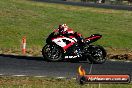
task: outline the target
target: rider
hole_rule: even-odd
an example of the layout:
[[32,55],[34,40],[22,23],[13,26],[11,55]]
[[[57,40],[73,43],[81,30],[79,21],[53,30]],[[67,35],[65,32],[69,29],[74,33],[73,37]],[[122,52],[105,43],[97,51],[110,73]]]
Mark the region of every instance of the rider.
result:
[[[63,25],[59,25],[58,29],[55,29],[54,32],[58,32],[59,34],[64,35],[69,37],[70,36],[74,36],[76,38],[79,45],[80,46],[85,46],[84,38],[83,38],[81,34],[76,32],[74,34],[74,31],[65,24],[61,24]],[[81,56],[82,51],[81,53],[80,48],[77,48],[77,51],[75,51],[77,55]]]
[[59,25],[58,29],[54,30],[54,32],[59,32],[59,34],[70,36],[71,35],[75,37],[78,41],[78,43],[81,43],[79,44],[84,43],[84,40],[81,34],[76,32],[74,34],[74,31],[65,24],[61,24],[63,25]]

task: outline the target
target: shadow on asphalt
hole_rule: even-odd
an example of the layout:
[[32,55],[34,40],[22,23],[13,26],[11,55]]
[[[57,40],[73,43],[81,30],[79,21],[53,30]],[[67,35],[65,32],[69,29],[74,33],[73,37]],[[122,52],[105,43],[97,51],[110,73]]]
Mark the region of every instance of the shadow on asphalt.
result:
[[126,5],[117,5],[103,4],[92,3],[84,2],[75,2],[65,1],[61,1],[51,0],[53,1],[47,0],[32,0],[30,1],[41,2],[53,3],[62,4],[69,5],[80,6],[89,7],[102,8],[110,9],[121,10],[127,10],[132,11],[132,6]]
[[43,57],[37,57],[29,56],[25,56],[13,55],[0,54],[1,57],[7,57],[12,58],[19,59],[32,60],[41,61],[45,61]]
[[[0,57],[10,58],[21,59],[27,60],[38,61],[42,61],[49,62],[47,61],[43,58],[44,57],[38,56],[40,57],[36,56],[37,57],[33,56],[24,56],[16,55],[12,55],[0,54]],[[75,61],[68,60],[65,60],[61,61],[57,61],[58,64],[58,62],[62,62],[75,63],[87,63],[92,64],[90,62],[86,61],[77,61],[73,60]],[[54,63],[55,63],[55,62],[54,61]]]

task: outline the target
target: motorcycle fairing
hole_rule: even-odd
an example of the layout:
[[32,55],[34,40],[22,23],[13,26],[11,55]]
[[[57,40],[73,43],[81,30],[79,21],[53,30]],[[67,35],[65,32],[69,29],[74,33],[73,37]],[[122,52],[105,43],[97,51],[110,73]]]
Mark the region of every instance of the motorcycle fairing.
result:
[[62,37],[53,38],[52,41],[53,42],[64,49],[65,50],[66,50],[76,42],[77,41],[75,41],[72,39],[62,36]]

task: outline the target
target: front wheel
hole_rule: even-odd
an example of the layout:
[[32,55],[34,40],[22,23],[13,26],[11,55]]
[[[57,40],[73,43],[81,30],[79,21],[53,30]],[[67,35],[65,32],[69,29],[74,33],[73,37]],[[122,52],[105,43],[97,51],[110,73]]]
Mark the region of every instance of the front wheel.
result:
[[62,51],[59,46],[52,44],[53,45],[49,44],[47,44],[43,47],[42,52],[42,54],[44,58],[48,61],[58,61],[62,60],[63,53],[62,52]]
[[100,64],[105,63],[106,59],[106,51],[103,47],[98,45],[99,46],[93,46],[89,49],[92,49],[90,50],[90,54],[91,58],[90,56],[89,60],[92,64],[93,63]]

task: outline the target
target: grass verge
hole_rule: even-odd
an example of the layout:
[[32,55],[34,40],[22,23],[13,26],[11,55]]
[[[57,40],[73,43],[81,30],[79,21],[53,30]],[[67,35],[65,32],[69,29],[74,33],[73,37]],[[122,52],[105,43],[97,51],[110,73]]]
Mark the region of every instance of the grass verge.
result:
[[39,55],[42,53],[40,52],[42,48],[45,44],[45,40],[50,32],[54,31],[52,30],[58,27],[58,24],[65,23],[67,23],[70,27],[79,32],[86,37],[90,35],[95,33],[99,33],[103,35],[103,38],[95,43],[104,46],[111,53],[113,49],[118,49],[117,53],[119,53],[121,49],[126,50],[128,50],[123,52],[126,52],[131,53],[132,51],[132,43],[131,41],[132,37],[131,33],[132,25],[132,12],[130,11],[115,10],[109,9],[104,9],[87,7],[75,6],[58,4],[41,2],[35,2],[31,0],[0,0],[0,49],[0,53],[16,53],[20,54],[21,52],[21,48],[20,50],[21,44],[21,40],[23,36],[26,36],[27,40],[27,52],[28,54]]
[[28,77],[13,77],[1,76],[0,79],[0,88],[132,88],[132,83],[128,84],[90,84],[82,85],[78,84],[76,80],[74,79],[65,79],[49,78],[44,78]]

